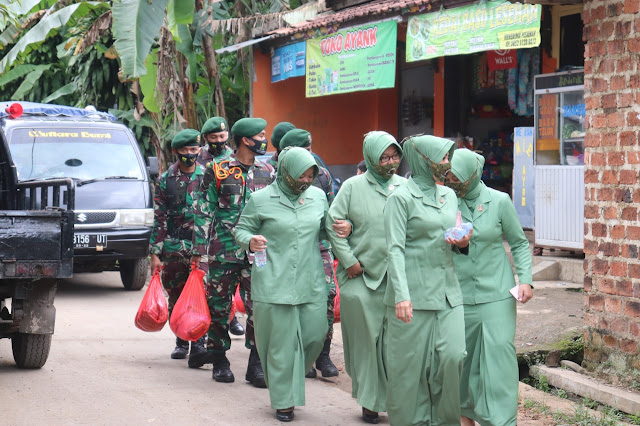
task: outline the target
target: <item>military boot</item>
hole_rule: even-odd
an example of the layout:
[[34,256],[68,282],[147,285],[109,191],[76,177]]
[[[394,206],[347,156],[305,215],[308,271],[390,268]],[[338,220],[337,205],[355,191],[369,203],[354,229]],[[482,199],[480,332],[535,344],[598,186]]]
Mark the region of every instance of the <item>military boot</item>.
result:
[[218,382],[229,383],[234,382],[235,378],[230,368],[230,363],[226,357],[225,353],[212,353],[213,375],[213,379]]
[[[190,347],[189,360],[190,362],[193,356],[197,358],[207,354],[206,343],[206,335],[191,343]],[[189,364],[190,368],[198,368],[196,367],[191,367],[191,362]]]
[[239,322],[235,316],[232,320],[229,325],[229,331],[231,334],[239,336],[244,334],[245,332],[244,328]]
[[305,375],[305,378],[315,378],[317,377],[317,373],[315,368],[312,365]]
[[266,384],[265,379],[257,349],[256,349],[254,345],[251,349],[249,359],[248,366],[246,374],[245,379],[249,382],[255,387],[262,388],[267,388]]
[[172,353],[171,354],[171,358],[174,359],[184,359],[186,358],[189,351],[189,342],[183,340],[179,338],[176,338],[176,346]]
[[329,354],[330,351],[331,339],[326,339],[322,351],[316,361],[316,368],[321,371],[323,377],[334,377],[339,375],[338,371],[336,367],[331,360]]

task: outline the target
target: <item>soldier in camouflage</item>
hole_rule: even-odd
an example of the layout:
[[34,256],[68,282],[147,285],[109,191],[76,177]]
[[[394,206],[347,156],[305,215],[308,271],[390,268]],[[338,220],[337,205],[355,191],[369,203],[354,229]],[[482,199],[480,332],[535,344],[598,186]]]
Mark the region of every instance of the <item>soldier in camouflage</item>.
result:
[[[338,376],[338,371],[336,367],[330,359],[330,348],[333,335],[334,311],[334,303],[336,292],[333,264],[333,257],[331,251],[331,246],[329,240],[320,240],[319,245],[324,265],[326,281],[329,295],[327,302],[327,318],[329,327],[325,342],[323,349],[316,362],[316,368],[321,371],[323,377],[331,377]],[[295,146],[304,148],[311,152],[312,139],[311,135],[308,131],[301,129],[294,129],[287,132],[282,138],[280,142],[280,148],[284,149],[289,146]],[[330,206],[335,198],[335,194],[331,177],[327,169],[323,168],[316,159],[319,170],[318,176],[313,180],[313,185],[321,189],[325,194]],[[342,221],[337,226],[336,230],[339,230],[347,235],[351,233],[351,225],[346,221]],[[317,374],[315,369],[312,366],[305,376],[308,378],[314,378]]]
[[[210,166],[212,161],[219,163],[230,158],[233,151],[228,145],[229,141],[229,128],[226,121],[223,117],[212,117],[205,122],[201,130],[201,135],[208,148],[202,150],[198,157],[198,162],[205,167]],[[244,329],[235,316],[229,325],[229,331],[235,335],[244,335]]]
[[[269,165],[256,160],[255,155],[264,155],[268,142],[265,136],[266,121],[258,118],[243,118],[233,125],[232,130],[237,151],[231,158],[220,163],[214,163],[206,169],[196,209],[203,214],[206,220],[202,223],[196,222],[192,252],[195,258],[207,255],[209,264],[206,287],[212,322],[208,333],[207,354],[189,360],[190,366],[198,367],[208,363],[213,363],[213,379],[219,382],[234,382],[234,377],[225,354],[231,343],[227,330],[232,297],[238,285],[248,314],[245,337],[245,346],[250,350],[249,363],[245,379],[257,387],[267,387],[255,343],[252,313],[251,288],[251,266],[253,255],[244,251],[233,239],[232,232],[251,193],[268,186],[276,177],[274,169]],[[207,235],[212,220],[213,224],[209,237]]]
[[271,144],[276,150],[276,151],[269,160],[269,164],[275,169],[277,169],[278,157],[281,150],[280,146],[280,142],[284,135],[289,131],[295,129],[294,125],[288,122],[280,122],[274,127],[271,138]]
[[207,145],[207,149],[203,149],[198,156],[198,163],[206,167],[212,161],[220,162],[229,159],[233,151],[228,145],[229,134],[226,120],[222,117],[212,117],[205,122],[201,130],[201,134],[205,144]]
[[[157,180],[154,202],[154,225],[150,240],[151,273],[162,267],[161,277],[163,285],[169,296],[168,304],[170,316],[173,308],[183,289],[190,271],[190,262],[195,215],[193,204],[204,174],[203,168],[195,162],[200,149],[200,133],[192,129],[187,129],[177,133],[171,144],[173,152],[178,157],[178,161],[170,166]],[[176,337],[176,346],[171,355],[171,359],[185,359],[189,351],[189,342]],[[191,343],[191,357],[205,353],[205,338],[203,337],[197,341]],[[207,266],[203,262],[200,266],[203,270]]]

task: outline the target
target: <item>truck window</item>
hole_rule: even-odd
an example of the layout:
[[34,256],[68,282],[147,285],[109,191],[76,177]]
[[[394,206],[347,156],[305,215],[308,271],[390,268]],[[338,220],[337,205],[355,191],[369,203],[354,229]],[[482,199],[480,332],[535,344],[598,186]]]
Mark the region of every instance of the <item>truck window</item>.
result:
[[74,127],[67,128],[34,127],[30,128],[15,128],[9,136],[11,154],[16,165],[19,180],[68,177],[82,180],[113,176],[122,176],[139,179],[143,179],[143,173],[134,149],[126,132],[121,130]]

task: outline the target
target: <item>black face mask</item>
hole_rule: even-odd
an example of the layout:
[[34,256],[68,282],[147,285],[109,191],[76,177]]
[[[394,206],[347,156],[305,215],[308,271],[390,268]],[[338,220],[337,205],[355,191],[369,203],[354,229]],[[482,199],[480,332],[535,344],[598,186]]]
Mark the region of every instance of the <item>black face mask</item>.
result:
[[196,164],[197,154],[178,154],[179,161],[185,166],[187,167],[191,167]]
[[250,140],[255,144],[247,147],[250,149],[250,150],[259,155],[264,155],[266,152],[268,141],[266,138],[264,140],[260,140],[254,139],[250,137],[245,138]]
[[209,152],[215,156],[219,155],[223,151],[224,147],[228,141],[228,138],[227,140],[219,142],[211,143],[213,142],[208,142],[209,150]]

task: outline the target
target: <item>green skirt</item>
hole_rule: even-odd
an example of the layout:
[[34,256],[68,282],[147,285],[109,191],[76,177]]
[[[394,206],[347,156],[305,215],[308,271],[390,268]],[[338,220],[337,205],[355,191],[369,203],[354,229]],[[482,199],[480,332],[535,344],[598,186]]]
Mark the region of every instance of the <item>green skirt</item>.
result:
[[375,412],[386,411],[386,377],[383,362],[383,354],[382,333],[386,310],[383,299],[386,291],[386,278],[376,290],[372,290],[365,285],[363,278],[359,276],[344,283],[340,288],[341,323],[344,353],[345,368],[352,380],[352,396],[357,399],[359,405]]
[[482,424],[491,426],[516,425],[517,419],[518,389],[518,368],[514,343],[516,319],[516,301],[511,297],[503,300],[475,305],[464,305],[464,317],[466,329],[466,345],[468,354],[465,360],[460,386],[461,404],[462,415],[475,420]]
[[438,311],[414,310],[411,323],[407,324],[397,319],[395,315],[395,307],[387,307],[387,319],[383,334],[385,362],[388,383],[387,390],[387,411],[390,424],[396,426],[428,425],[433,426],[459,426],[461,417],[459,387],[465,353],[464,328],[464,315],[462,305],[451,308],[448,304],[446,308]]
[[253,301],[253,308],[256,345],[260,358],[269,392],[272,408],[279,409],[305,405],[305,375],[322,350],[327,332],[326,302],[295,305],[275,304]]

